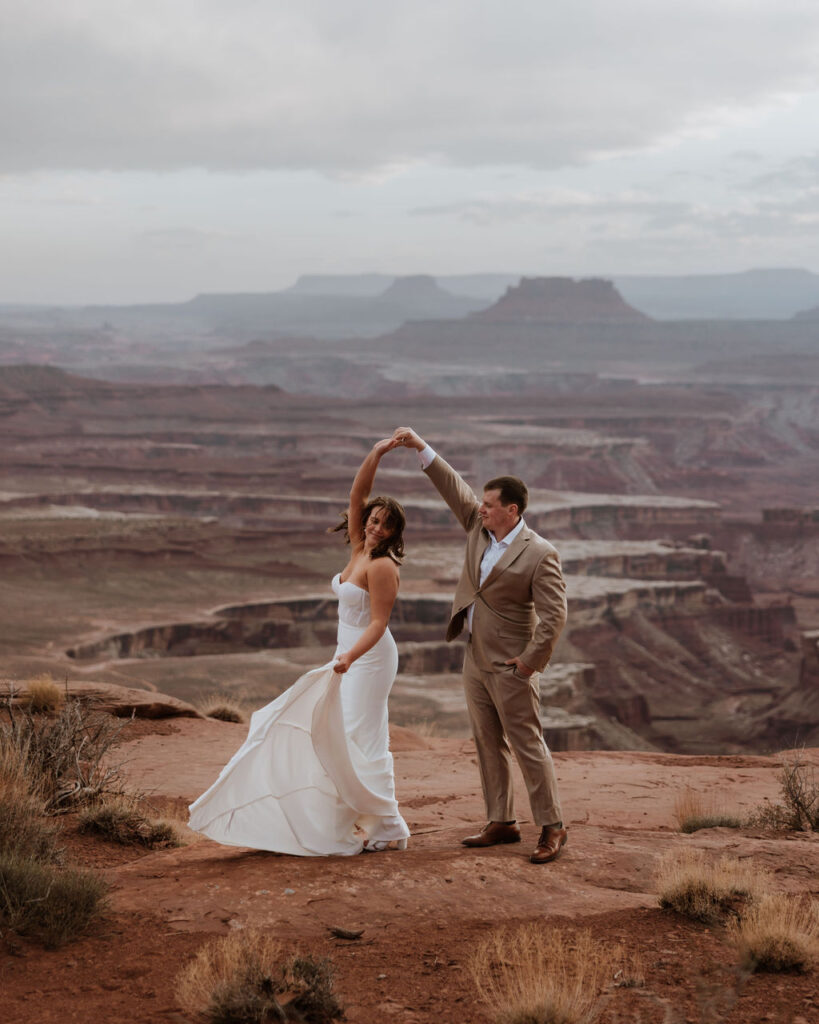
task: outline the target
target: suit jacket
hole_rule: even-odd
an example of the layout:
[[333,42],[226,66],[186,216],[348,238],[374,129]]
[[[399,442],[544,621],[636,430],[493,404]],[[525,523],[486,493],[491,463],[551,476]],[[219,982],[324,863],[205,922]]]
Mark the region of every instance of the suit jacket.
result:
[[479,517],[479,503],[470,487],[446,461],[437,455],[425,471],[467,533],[467,542],[463,569],[456,590],[446,637],[449,642],[460,634],[464,626],[468,607],[474,603],[472,626],[472,650],[477,665],[485,671],[511,672],[514,667],[503,664],[507,659],[518,657],[530,668],[540,672],[547,665],[558,637],[566,621],[566,590],[558,553],[550,543],[524,525],[481,586],[479,582],[481,559],[490,539]]

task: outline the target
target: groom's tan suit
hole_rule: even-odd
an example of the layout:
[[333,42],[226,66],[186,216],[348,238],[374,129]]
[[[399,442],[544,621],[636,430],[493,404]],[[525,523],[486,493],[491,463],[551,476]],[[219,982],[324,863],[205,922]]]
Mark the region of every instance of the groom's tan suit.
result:
[[[516,756],[526,784],[534,821],[539,826],[552,825],[562,819],[553,764],[542,734],[539,716],[539,673],[547,664],[566,619],[565,585],[556,548],[524,525],[481,585],[479,568],[490,538],[479,517],[479,503],[470,487],[438,454],[425,471],[468,535],[463,569],[456,590],[446,638],[450,641],[463,631],[470,605],[475,605],[464,667],[464,686],[477,751],[488,820],[498,822],[515,820],[510,748]],[[535,673],[527,679],[505,661],[518,658]]]

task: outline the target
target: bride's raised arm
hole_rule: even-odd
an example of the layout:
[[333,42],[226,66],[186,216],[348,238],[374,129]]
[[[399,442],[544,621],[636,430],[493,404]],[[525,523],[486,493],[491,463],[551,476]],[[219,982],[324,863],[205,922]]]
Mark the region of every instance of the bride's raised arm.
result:
[[388,438],[377,441],[363,461],[357,472],[351,487],[347,519],[347,529],[350,542],[353,547],[363,544],[364,540],[363,517],[363,511],[369,498],[377,469],[382,456],[395,447],[399,446],[401,442],[393,438]]

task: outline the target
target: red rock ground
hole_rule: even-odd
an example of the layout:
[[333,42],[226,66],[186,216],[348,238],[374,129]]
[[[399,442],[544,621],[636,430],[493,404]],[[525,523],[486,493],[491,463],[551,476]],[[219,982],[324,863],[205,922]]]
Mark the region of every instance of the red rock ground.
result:
[[[657,908],[652,877],[655,858],[664,850],[689,846],[753,860],[773,872],[776,886],[786,891],[818,894],[819,839],[812,835],[770,836],[758,830],[710,829],[686,837],[674,831],[673,808],[676,796],[686,785],[741,813],[778,794],[777,757],[683,757],[659,754],[584,752],[555,755],[571,837],[563,856],[551,866],[532,866],[527,859],[537,830],[523,818],[523,844],[470,852],[458,840],[483,820],[471,742],[421,737],[397,728],[393,735],[399,797],[413,833],[409,851],[346,858],[302,859],[223,847],[200,838],[181,848],[139,854],[73,835],[68,824],[67,845],[74,856],[105,871],[113,886],[110,913],[81,940],[57,951],[45,951],[27,939],[0,945],[3,984],[2,1019],[10,1024],[86,1021],[108,1023],[186,1021],[174,1002],[174,976],[209,936],[256,925],[270,930],[288,946],[333,959],[337,989],[351,1024],[376,1022],[487,1021],[465,967],[476,942],[497,924],[539,920],[569,937],[575,928],[590,928],[597,939],[625,946],[640,956],[646,976],[645,988],[611,990],[601,1022],[696,1022],[814,1024],[819,1020],[816,974],[739,977],[724,929],[700,926]],[[191,799],[206,787],[244,736],[244,726],[182,718],[155,730],[142,725],[123,747],[133,787],[153,792],[158,803]],[[331,937],[328,928],[365,929],[354,943]]]

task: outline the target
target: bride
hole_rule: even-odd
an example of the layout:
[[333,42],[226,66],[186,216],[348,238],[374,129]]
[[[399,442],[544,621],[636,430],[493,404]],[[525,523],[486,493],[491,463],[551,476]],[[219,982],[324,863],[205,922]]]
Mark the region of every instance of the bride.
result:
[[303,856],[338,855],[406,848],[409,830],[397,807],[389,742],[387,700],[398,668],[397,648],[387,626],[398,591],[405,519],[402,507],[391,498],[369,497],[380,458],[399,443],[389,438],[376,443],[359,468],[351,489],[349,507],[338,530],[344,530],[352,549],[348,563],[331,583],[338,600],[338,644],[332,661],[303,675],[284,694],[252,715],[248,738],[222,771],[215,783],[190,806],[190,826],[218,842]]

